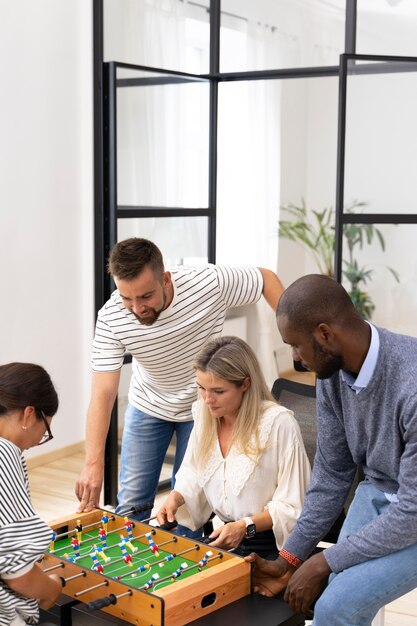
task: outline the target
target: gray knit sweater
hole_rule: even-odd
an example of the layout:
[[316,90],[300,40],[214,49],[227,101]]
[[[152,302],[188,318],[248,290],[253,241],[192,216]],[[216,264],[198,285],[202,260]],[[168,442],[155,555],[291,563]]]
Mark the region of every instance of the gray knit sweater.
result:
[[354,476],[357,464],[362,464],[366,478],[382,491],[397,494],[400,502],[391,504],[385,513],[339,543],[325,550],[324,555],[333,572],[339,572],[353,565],[394,552],[417,542],[417,338],[395,334],[379,327],[380,347],[376,367],[368,386],[357,395],[343,380],[339,372],[317,384],[318,441],[312,476],[302,513],[294,530],[287,541],[284,548],[304,561],[329,529],[341,511]]

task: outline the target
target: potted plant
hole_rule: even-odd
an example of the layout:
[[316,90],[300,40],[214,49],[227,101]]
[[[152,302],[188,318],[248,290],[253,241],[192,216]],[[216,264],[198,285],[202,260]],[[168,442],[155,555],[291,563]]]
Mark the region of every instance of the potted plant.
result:
[[[296,242],[304,248],[313,258],[320,272],[329,276],[334,277],[334,257],[335,235],[334,217],[335,213],[332,207],[325,208],[321,211],[312,210],[309,214],[303,198],[300,206],[290,203],[281,206],[281,215],[288,216],[288,219],[280,219],[278,233],[280,237]],[[355,306],[365,319],[371,319],[375,306],[370,296],[364,288],[373,275],[374,270],[365,266],[360,266],[354,256],[355,249],[362,249],[365,244],[370,246],[375,238],[379,242],[381,249],[385,251],[385,242],[381,231],[373,224],[344,224],[343,229],[343,235],[348,254],[344,262],[343,275],[350,285],[348,291]],[[367,203],[355,201],[345,208],[345,212],[355,213],[357,209],[364,207]],[[398,283],[398,274],[392,267],[387,267]]]

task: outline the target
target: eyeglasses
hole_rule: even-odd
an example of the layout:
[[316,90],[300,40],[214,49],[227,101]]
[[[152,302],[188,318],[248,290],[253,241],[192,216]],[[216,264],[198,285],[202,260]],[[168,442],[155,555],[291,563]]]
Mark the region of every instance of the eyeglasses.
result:
[[53,439],[53,435],[50,428],[49,424],[43,411],[39,410],[36,410],[37,415],[43,420],[46,429],[41,439],[37,445],[41,445]]

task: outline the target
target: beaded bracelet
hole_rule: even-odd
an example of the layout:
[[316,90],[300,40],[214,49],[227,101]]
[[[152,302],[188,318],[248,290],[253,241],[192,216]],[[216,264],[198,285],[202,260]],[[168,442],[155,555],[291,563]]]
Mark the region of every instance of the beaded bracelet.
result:
[[290,564],[295,567],[299,567],[302,563],[302,560],[297,557],[289,552],[283,548],[279,551],[279,555],[285,559]]

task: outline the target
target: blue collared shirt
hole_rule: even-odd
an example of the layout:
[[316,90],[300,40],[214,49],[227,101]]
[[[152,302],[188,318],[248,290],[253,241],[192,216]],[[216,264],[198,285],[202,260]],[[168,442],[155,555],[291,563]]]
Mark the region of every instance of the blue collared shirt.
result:
[[351,373],[341,370],[342,379],[347,383],[356,394],[360,393],[364,389],[365,389],[371,379],[375,369],[379,351],[380,341],[377,329],[367,321],[371,329],[371,340],[369,349],[361,368],[356,378]]

